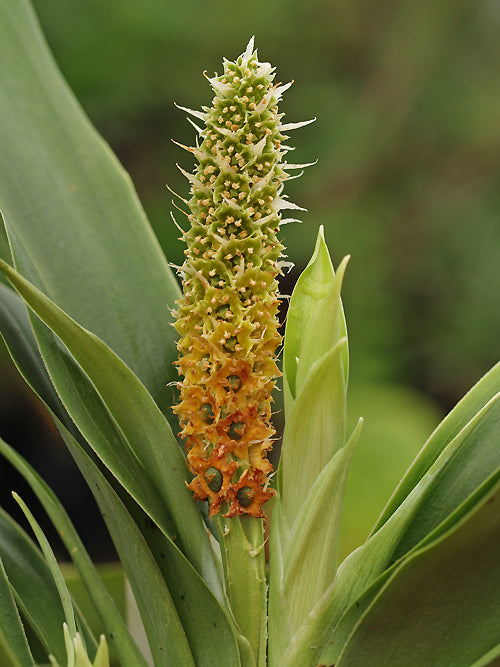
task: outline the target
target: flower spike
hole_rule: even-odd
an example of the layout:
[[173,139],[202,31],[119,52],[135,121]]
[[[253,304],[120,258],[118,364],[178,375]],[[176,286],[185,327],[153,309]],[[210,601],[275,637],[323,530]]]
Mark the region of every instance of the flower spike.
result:
[[174,409],[179,418],[186,447],[189,467],[194,476],[189,486],[197,500],[208,500],[210,516],[222,511],[228,517],[244,514],[263,517],[262,505],[273,495],[268,482],[273,467],[267,458],[275,432],[271,424],[271,393],[279,373],[276,363],[276,352],[281,343],[277,317],[279,303],[277,277],[286,263],[281,261],[283,247],[277,237],[281,219],[281,209],[302,209],[280,196],[284,182],[289,176],[283,159],[287,149],[282,145],[284,128],[281,122],[276,103],[289,85],[273,86],[274,68],[258,61],[252,38],[243,54],[234,62],[224,60],[224,74],[207,78],[215,94],[212,107],[198,112],[176,105],[206,123],[205,129],[196,126],[200,145],[196,148],[182,147],[192,153],[199,163],[190,175],[179,167],[192,186],[189,202],[191,229],[183,234],[187,243],[186,258],[181,270],[183,278],[183,297],[178,303],[176,328],[180,336],[178,344],[181,401]]

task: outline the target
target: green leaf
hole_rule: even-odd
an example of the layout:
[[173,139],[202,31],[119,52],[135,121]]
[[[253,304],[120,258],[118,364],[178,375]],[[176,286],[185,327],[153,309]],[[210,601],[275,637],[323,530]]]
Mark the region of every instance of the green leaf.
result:
[[373,534],[379,529],[408,495],[425,473],[432,465],[446,446],[463,428],[490,400],[496,394],[500,391],[500,361],[476,383],[440,424],[429,439],[398,486],[372,531]]
[[[10,353],[23,377],[49,408],[73,435],[87,448],[86,442],[75,427],[75,423],[84,424],[84,430],[87,440],[101,459],[139,503],[167,529],[165,505],[143,468],[136,465],[136,458],[89,379],[48,328],[39,323],[38,332],[46,357],[51,359],[54,379],[65,401],[65,407],[60,401],[41,357],[24,303],[17,293],[0,284],[0,328]],[[73,420],[69,417],[67,410],[71,413]]]
[[293,293],[288,314],[284,348],[285,400],[287,415],[278,480],[279,494],[274,506],[271,537],[270,576],[270,632],[269,651],[271,664],[280,664],[287,652],[297,650],[303,624],[308,625],[309,616],[335,578],[341,513],[347,473],[360,428],[356,429],[349,444],[345,446],[346,398],[348,371],[348,353],[345,321],[340,295],[342,280],[348,258],[344,260],[335,275],[321,229],[320,229],[314,255],[299,279]]
[[[0,268],[32,309],[60,338],[93,383],[95,387],[137,458],[132,464],[129,474],[139,473],[143,466],[167,505],[181,543],[185,552],[198,570],[213,586],[217,586],[218,579],[204,526],[199,512],[186,485],[187,471],[185,460],[166,420],[145,388],[130,370],[101,340],[74,321],[6,263],[0,260]],[[89,424],[94,422],[90,411],[89,420],[77,425],[85,436]]]
[[[336,603],[331,603],[338,615],[385,569],[395,560],[400,557],[433,530],[477,489],[500,465],[500,451],[492,434],[498,428],[500,409],[500,396],[488,403],[447,446],[410,494],[384,525],[344,561],[339,568],[334,596]],[[436,507],[435,502],[442,503]]]
[[397,560],[423,539],[458,507],[494,472],[500,468],[500,450],[498,444],[500,429],[500,393],[488,403],[450,443],[441,456],[443,461],[435,473],[436,479],[423,499],[393,553],[392,560]]
[[[345,560],[339,571],[339,576],[351,600],[365,587],[381,572],[434,529],[480,486],[500,464],[500,451],[492,434],[498,429],[500,410],[500,395],[490,401],[448,445],[414,489],[387,522],[361,547]],[[354,571],[358,572],[355,583],[352,579]],[[363,561],[368,561],[366,566],[360,566]]]
[[[60,598],[65,617],[65,624],[67,625],[70,635],[74,637],[77,631],[74,611],[70,595],[61,572],[59,568],[54,554],[41,528],[24,502],[14,491],[13,494],[14,498],[21,508],[33,531],[41,548],[55,584]],[[69,660],[71,654],[67,653]]]
[[418,667],[425,664],[468,666],[496,647],[500,640],[500,570],[498,563],[500,548],[500,484],[497,484],[477,510],[464,517],[459,526],[430,545],[405,560],[375,599],[358,624],[337,664],[341,667],[369,664],[375,667],[391,664],[401,664]]
[[[326,645],[326,649],[320,661],[328,664],[337,662],[344,646],[358,623],[379,592],[399,567],[404,563],[406,559],[401,559],[386,570],[358,597],[344,613],[339,621],[330,634],[330,640]],[[446,534],[450,534],[454,530],[458,529],[463,518],[478,510],[483,502],[486,502],[490,494],[500,480],[500,470],[489,478],[451,515],[414,548],[407,555],[412,555],[434,543]]]
[[337,567],[337,556],[344,491],[350,464],[362,428],[362,420],[360,420],[348,443],[338,451],[317,478],[308,495],[303,501],[303,506],[290,529],[288,543],[284,552],[283,573],[283,593],[289,606],[293,626],[298,628],[334,579]]
[[338,450],[344,445],[345,439],[346,405],[346,391],[343,360],[347,342],[344,337],[333,348],[314,362],[306,379],[288,413],[283,439],[278,477],[281,500],[283,511],[289,523],[293,522],[303,504],[306,495],[318,476]]
[[122,664],[133,666],[146,666],[145,661],[131,637],[122,618],[94,566],[75,530],[67,514],[52,491],[22,457],[10,447],[0,437],[0,453],[12,463],[23,476],[37,496],[57,530],[79,572],[89,595],[99,615],[110,641],[114,644],[118,656]]
[[486,654],[473,663],[472,667],[486,667],[490,666],[493,667],[497,667],[500,663],[500,644],[492,649]]
[[19,270],[63,309],[106,342],[135,372],[167,414],[172,395],[166,384],[177,375],[170,364],[177,354],[168,306],[172,306],[180,291],[146,219],[127,175],[103,140],[97,135],[63,80],[50,54],[28,2],[24,0],[13,0],[0,4],[0,107],[2,111],[0,130],[0,208],[5,216],[12,251]]
[[[281,664],[287,651],[298,651],[300,638],[299,628],[307,622],[313,609],[334,580],[337,567],[337,557],[343,497],[350,463],[361,432],[362,420],[360,420],[347,444],[338,451],[318,477],[306,498],[294,523],[289,529],[282,511],[280,496],[276,499],[273,509],[273,520],[271,532],[270,573],[270,621],[269,626],[271,664]],[[326,629],[316,624],[318,639],[322,639]]]
[[[99,488],[96,499],[133,590],[134,594],[148,638],[155,664],[166,664],[171,660],[173,664],[186,665],[194,665],[193,657],[183,628],[167,585],[143,535],[131,517],[126,508],[103,476],[94,465],[94,478],[99,481],[93,483]],[[67,445],[82,471],[88,463],[83,460],[84,456],[76,442],[72,443],[70,434],[62,431]]]
[[61,420],[67,420],[67,414],[51,382],[41,356],[33,333],[26,306],[17,293],[0,283],[0,332],[16,366],[28,384]]
[[[419,512],[422,512],[420,526],[425,527],[420,537],[423,544],[440,525],[451,529],[450,521],[457,523],[469,507],[468,502],[488,480],[500,464],[500,452],[492,435],[498,427],[500,396],[491,400],[447,446],[418,484],[384,525],[340,565],[336,578],[314,610],[315,621],[304,625],[295,643],[299,646],[314,644],[321,647],[321,643],[315,641],[315,625],[334,628],[345,611],[396,559],[396,555],[401,558],[403,544],[407,550],[418,546],[415,542],[416,534],[410,539],[407,533],[409,526],[419,526]],[[304,658],[295,654],[291,646],[289,659],[299,661]],[[435,507],[433,503],[438,497],[443,507]]]
[[[146,535],[151,547],[153,542],[158,542],[157,550],[159,565],[162,570],[169,569],[164,575],[175,584],[171,594],[178,593],[176,602],[183,625],[189,627],[188,634],[190,644],[199,656],[210,656],[221,664],[220,648],[224,646],[224,654],[229,656],[229,665],[237,664],[237,653],[231,631],[219,605],[207,589],[204,583],[180,554],[176,548],[161,540],[157,530],[151,532],[151,522],[145,514],[141,522],[141,529]],[[136,498],[145,498],[148,502],[143,503],[150,517],[166,530],[165,521],[165,511],[155,503],[153,495],[144,493],[151,488],[151,483],[143,482],[137,473],[140,469],[135,471],[123,461],[126,450],[120,451],[120,443],[116,444],[116,435],[113,436],[111,423],[110,434],[114,441],[103,439],[102,446],[108,445],[110,449],[109,456],[116,456],[115,466],[123,465],[122,474],[128,488]],[[43,494],[19,463],[20,458],[13,453],[9,456],[6,448],[4,453],[28,479],[43,501]],[[71,357],[66,356],[68,365],[72,372],[71,378],[75,384],[80,378],[83,386],[85,382],[85,376],[79,372]],[[80,543],[72,528],[71,539],[66,545],[69,551],[77,557],[81,552],[81,546],[75,550],[74,545]],[[106,625],[118,644],[116,627],[110,626],[109,615]],[[50,510],[50,499],[46,498],[44,504],[54,522],[54,512]],[[98,419],[95,407],[89,408],[90,398],[85,395],[87,406]],[[123,664],[132,664],[129,657],[121,657]],[[67,525],[63,530],[66,537],[71,534]],[[199,614],[199,608],[207,609],[207,614]],[[200,591],[196,597],[192,593],[197,587]],[[94,488],[93,479],[88,477],[89,484]],[[212,627],[212,619],[217,625],[217,631]],[[213,637],[213,641],[207,641],[208,633]],[[90,583],[92,594],[96,588]],[[124,642],[120,641],[119,644],[122,649]],[[185,595],[186,591],[190,591],[190,595]],[[179,601],[182,595],[183,601]]]
[[[139,577],[138,585],[143,589],[143,604],[147,603],[148,586],[156,586],[155,582],[143,582],[140,562],[136,566],[140,572],[133,572],[134,565],[129,561],[128,549],[133,547],[137,536],[140,546],[148,549],[147,561],[153,566],[153,559],[163,578],[158,594],[168,585],[168,598],[172,600],[183,627],[196,664],[208,667],[214,664],[229,667],[239,664],[238,650],[232,628],[225,612],[204,581],[170,538],[160,532],[147,516],[143,516],[131,507],[125,507],[99,470],[86,455],[69,433],[60,425],[61,432],[73,456],[95,496],[124,566],[132,568],[128,575],[133,586],[133,577]],[[133,539],[130,543],[127,530],[131,533]],[[156,581],[157,573],[153,567],[153,576]]]
[[64,614],[56,586],[46,563],[38,550],[30,539],[13,520],[0,509],[0,554],[10,583],[14,592],[20,610],[48,651],[63,665],[66,660],[66,652],[63,632]]
[[5,667],[27,667],[34,664],[34,663],[24,630],[1,558],[0,559],[0,646],[4,654],[4,659],[9,661]]
[[[291,402],[295,399],[305,381],[314,362],[335,346],[340,339],[346,337],[346,325],[340,295],[342,281],[348,259],[344,258],[335,276],[321,226],[319,231],[316,246],[310,262],[299,278],[293,292],[288,312],[284,346],[284,363],[285,409],[289,410]],[[343,353],[343,364],[346,386],[348,374],[348,351],[346,346]]]

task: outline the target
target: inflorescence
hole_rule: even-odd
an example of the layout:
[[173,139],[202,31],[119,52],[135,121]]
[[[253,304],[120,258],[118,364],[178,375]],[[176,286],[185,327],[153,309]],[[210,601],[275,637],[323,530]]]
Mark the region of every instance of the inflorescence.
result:
[[195,147],[186,147],[199,161],[193,173],[181,172],[190,180],[192,197],[188,200],[190,229],[182,235],[187,245],[185,262],[180,269],[184,296],[178,303],[176,328],[180,336],[178,344],[181,401],[174,409],[179,418],[186,447],[188,464],[194,477],[189,486],[197,500],[209,500],[211,516],[222,510],[228,517],[244,514],[263,517],[262,505],[273,495],[268,482],[273,467],[267,458],[275,432],[271,424],[271,393],[279,372],[276,363],[276,351],[281,342],[277,316],[279,303],[277,277],[287,263],[281,260],[283,247],[277,237],[280,224],[290,221],[281,219],[281,210],[300,208],[281,196],[284,181],[289,177],[287,170],[304,167],[284,162],[286,131],[313,122],[283,124],[277,106],[282,94],[291,84],[273,86],[274,68],[258,61],[252,38],[243,54],[234,62],[224,61],[224,74],[208,79],[215,94],[211,107],[199,112],[179,107],[205,123],[205,129],[194,124],[200,136]]

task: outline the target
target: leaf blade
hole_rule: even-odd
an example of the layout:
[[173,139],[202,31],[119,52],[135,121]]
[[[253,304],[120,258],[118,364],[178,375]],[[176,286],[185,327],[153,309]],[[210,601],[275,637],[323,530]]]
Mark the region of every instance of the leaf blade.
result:
[[[309,370],[316,360],[324,355],[342,338],[347,338],[345,319],[340,298],[340,290],[348,258],[344,259],[335,274],[324,238],[322,226],[319,231],[314,253],[309,263],[299,278],[293,291],[287,316],[287,322],[285,335],[283,368],[284,372],[284,384],[287,391],[285,398],[285,411],[289,410],[308,374]],[[346,346],[343,357],[345,380],[347,385],[348,369],[348,351]]]
[[465,426],[500,390],[500,361],[474,385],[439,425],[430,437],[396,489],[373,529],[372,534],[378,530],[407,496],[422,477],[435,461],[446,446]]
[[146,663],[135,645],[115,604],[105,587],[75,530],[66,512],[50,489],[24,459],[0,438],[0,452],[23,476],[37,496],[61,537],[86,586],[88,592],[106,630],[109,640],[114,643],[119,658],[122,663],[136,667],[145,667]]
[[9,659],[9,667],[21,667],[24,665],[35,665],[24,630],[3,564],[1,557],[0,559],[0,645],[6,654],[5,658]]
[[[143,517],[119,498],[100,471],[91,461],[67,431],[61,427],[62,434],[68,446],[88,484],[95,492],[96,499],[104,514],[105,521],[116,544],[118,552],[127,553],[127,543],[117,526],[121,525],[119,516],[124,516],[124,522],[137,537],[141,543],[143,537],[153,560],[147,556],[151,566],[155,565],[153,576],[157,578],[156,567],[163,577],[164,584],[159,586],[162,591],[166,582],[168,592],[181,622],[196,664],[208,667],[216,662],[222,666],[229,667],[239,664],[237,647],[226,611],[222,608],[205,582],[172,540],[164,533],[160,535],[156,527],[147,517]],[[143,606],[147,601],[147,591],[144,595]],[[145,526],[139,523],[145,519]],[[132,572],[131,579],[136,575]]]
[[[371,665],[404,664],[410,667],[425,664],[450,664],[467,667],[497,645],[500,640],[500,610],[498,604],[500,593],[500,572],[498,566],[498,554],[500,550],[500,486],[498,483],[477,510],[467,517],[458,528],[425,549],[419,551],[403,563],[376,598],[356,628],[339,661],[339,666],[360,665],[368,656]],[[481,623],[471,623],[471,618],[481,618]]]
[[13,0],[0,6],[0,58],[3,64],[0,74],[0,106],[2,110],[0,169],[0,208],[5,213],[12,249],[19,269],[65,310],[104,340],[130,365],[166,411],[172,395],[166,385],[175,375],[171,363],[177,353],[167,305],[172,306],[180,291],[145,217],[129,178],[108,147],[91,126],[60,74],[45,43],[28,2]]
[[[180,539],[190,558],[197,568],[216,585],[218,578],[214,565],[210,565],[211,554],[202,520],[190,493],[185,484],[187,471],[184,457],[173,436],[168,423],[143,385],[123,362],[100,339],[73,320],[11,267],[0,259],[0,268],[32,309],[61,339],[92,381],[107,407],[154,483],[166,503]],[[135,463],[134,468],[139,469],[139,464]]]
[[39,551],[29,538],[9,516],[0,509],[0,552],[8,578],[15,593],[18,606],[46,648],[49,653],[53,654],[62,665],[66,659],[66,653],[63,632],[64,614],[57,591],[49,570]]

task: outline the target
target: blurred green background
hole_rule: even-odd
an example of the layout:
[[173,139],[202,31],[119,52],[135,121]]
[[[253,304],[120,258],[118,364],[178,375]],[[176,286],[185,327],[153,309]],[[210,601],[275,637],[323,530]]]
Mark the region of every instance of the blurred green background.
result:
[[[318,117],[314,124],[292,134],[293,162],[319,161],[286,187],[291,199],[307,209],[303,224],[283,227],[283,237],[296,267],[283,281],[282,292],[287,295],[311,255],[318,226],[323,223],[335,266],[345,254],[352,254],[343,293],[350,338],[351,360],[351,422],[361,413],[368,419],[348,491],[344,551],[358,543],[378,514],[395,483],[440,418],[499,357],[500,171],[500,4],[497,0],[412,2],[348,0],[226,0],[169,2],[156,0],[34,0],[34,6],[58,64],[82,106],[128,170],[168,259],[180,263],[183,249],[170,218],[171,198],[164,184],[185,195],[188,186],[175,167],[176,161],[190,171],[190,156],[170,142],[171,137],[189,145],[195,132],[172,102],[195,108],[210,103],[211,94],[201,70],[221,72],[221,57],[236,58],[254,33],[260,58],[277,66],[277,81],[296,80],[281,106],[288,122]],[[4,357],[0,383],[4,417],[12,431],[11,442],[29,440],[30,434],[16,432],[12,414],[39,409],[25,394]],[[37,426],[34,434],[39,441],[43,428]],[[39,443],[36,455],[44,459]]]

